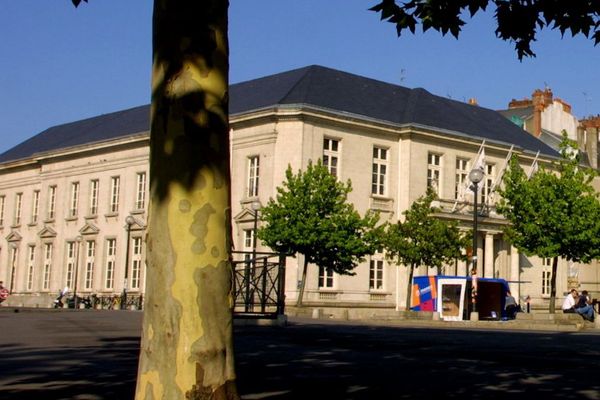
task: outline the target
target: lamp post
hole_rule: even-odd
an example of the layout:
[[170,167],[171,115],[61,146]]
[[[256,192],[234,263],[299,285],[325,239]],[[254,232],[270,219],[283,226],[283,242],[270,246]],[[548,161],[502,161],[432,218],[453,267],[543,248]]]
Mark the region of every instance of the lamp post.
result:
[[477,215],[478,209],[477,199],[478,191],[478,184],[482,181],[484,173],[482,169],[475,167],[469,173],[469,178],[473,185],[474,200],[473,217],[473,236],[472,259],[472,302],[473,306],[471,316],[471,320],[478,320],[477,303],[477,239],[478,229],[477,225],[478,219]]
[[251,203],[251,207],[254,212],[254,220],[253,233],[252,240],[253,238],[252,249],[252,255],[254,269],[256,266],[256,255],[257,235],[258,215],[260,210],[262,206],[259,200],[256,200]]
[[135,221],[133,217],[130,215],[125,218],[126,226],[127,237],[126,246],[125,263],[124,278],[123,289],[121,299],[121,309],[124,310],[126,309],[127,299],[128,274],[129,264],[130,240],[130,236],[131,226]]
[[74,309],[77,310],[78,308],[77,287],[78,283],[79,256],[80,250],[80,245],[83,239],[80,235],[76,237],[76,248],[75,269],[74,274],[73,295],[73,299]]

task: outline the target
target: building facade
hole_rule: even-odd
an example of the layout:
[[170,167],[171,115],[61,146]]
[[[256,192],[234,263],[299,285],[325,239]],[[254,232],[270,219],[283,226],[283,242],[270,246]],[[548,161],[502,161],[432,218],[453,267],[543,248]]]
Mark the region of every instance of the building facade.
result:
[[[296,172],[319,159],[341,180],[351,179],[353,189],[348,198],[362,215],[368,210],[379,211],[382,221],[397,221],[405,210],[431,186],[439,193],[440,218],[458,220],[464,230],[471,230],[473,219],[473,194],[469,189],[468,174],[478,158],[483,159],[485,176],[478,197],[480,211],[477,247],[479,276],[508,279],[515,297],[530,297],[533,305],[548,306],[551,264],[547,260],[524,256],[508,243],[502,234],[506,221],[495,213],[495,191],[509,154],[517,154],[527,171],[535,158],[547,164],[557,157],[556,151],[494,111],[436,96],[422,89],[409,89],[322,67],[312,66],[232,85],[230,103],[233,237],[235,250],[270,250],[255,240],[255,216],[260,224],[260,211],[255,204],[266,204],[283,182],[288,165]],[[48,305],[51,297],[63,286],[74,286],[74,265],[79,266],[78,291],[114,296],[122,292],[126,268],[130,271],[127,291],[143,294],[144,280],[144,237],[147,205],[148,109],[143,107],[97,118],[95,138],[64,146],[62,141],[40,152],[38,143],[25,143],[0,156],[0,202],[2,214],[0,254],[0,278],[12,289],[11,303]],[[311,265],[308,271],[304,304],[405,308],[408,269],[387,261],[384,254],[374,254],[357,267],[355,276],[342,276]],[[583,284],[592,293],[600,291],[598,266],[559,262],[557,293],[565,293],[570,286]],[[296,300],[303,261],[301,255],[286,259],[286,301],[292,304]],[[91,123],[80,121],[69,126],[52,128],[43,137],[75,135]],[[469,270],[465,262],[444,266],[443,275],[465,275]],[[439,272],[423,267],[416,274],[435,274]],[[131,114],[147,112],[145,122]]]

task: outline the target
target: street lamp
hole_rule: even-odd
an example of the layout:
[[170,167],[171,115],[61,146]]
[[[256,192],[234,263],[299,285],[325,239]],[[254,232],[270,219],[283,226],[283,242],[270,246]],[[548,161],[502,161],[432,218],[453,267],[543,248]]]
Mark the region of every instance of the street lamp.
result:
[[477,199],[478,189],[478,184],[482,181],[484,174],[483,170],[476,167],[471,170],[469,174],[469,179],[473,184],[474,201],[473,216],[473,236],[472,259],[472,301],[473,307],[471,315],[471,320],[478,320],[477,305],[477,233],[478,230],[477,225],[478,219],[477,215],[478,209]]
[[252,237],[253,241],[252,245],[252,249],[253,255],[252,253],[253,264],[255,268],[256,266],[256,253],[257,237],[257,233],[258,217],[259,211],[262,207],[262,206],[259,200],[256,200],[251,203],[251,207],[254,212],[254,218],[253,235]]
[[73,295],[74,309],[77,310],[78,306],[77,290],[78,278],[79,261],[80,245],[84,238],[80,235],[76,237],[76,252],[75,265],[74,278]]
[[121,298],[121,309],[124,310],[126,309],[127,297],[128,273],[129,265],[130,239],[130,235],[131,227],[136,220],[130,215],[125,218],[127,236],[126,247],[125,264],[124,279],[123,290]]

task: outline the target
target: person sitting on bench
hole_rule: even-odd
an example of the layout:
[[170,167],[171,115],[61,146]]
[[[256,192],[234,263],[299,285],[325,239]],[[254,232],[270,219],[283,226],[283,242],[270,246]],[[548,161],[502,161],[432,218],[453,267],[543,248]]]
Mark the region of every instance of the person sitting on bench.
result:
[[575,306],[575,312],[581,315],[586,320],[593,322],[594,320],[594,310],[591,304],[591,299],[590,299],[586,290],[583,290],[581,294],[578,298],[578,300]]

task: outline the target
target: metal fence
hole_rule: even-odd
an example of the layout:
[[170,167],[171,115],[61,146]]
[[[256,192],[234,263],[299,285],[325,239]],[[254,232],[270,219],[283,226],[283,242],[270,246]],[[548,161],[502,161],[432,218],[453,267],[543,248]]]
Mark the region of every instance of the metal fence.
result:
[[285,255],[275,253],[251,252],[233,252],[233,283],[234,305],[234,317],[243,318],[276,318],[284,313]]

